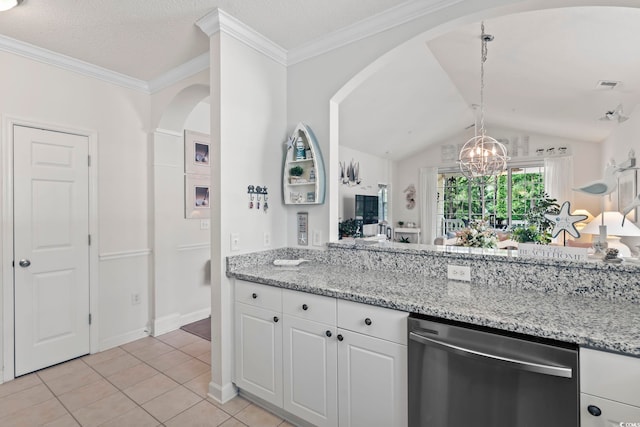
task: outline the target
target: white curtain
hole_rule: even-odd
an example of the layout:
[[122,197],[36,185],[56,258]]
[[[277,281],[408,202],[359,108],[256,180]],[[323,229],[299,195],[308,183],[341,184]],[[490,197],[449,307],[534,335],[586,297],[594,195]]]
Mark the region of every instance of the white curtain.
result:
[[556,157],[546,158],[544,164],[544,180],[545,192],[551,197],[557,199],[558,204],[562,205],[566,201],[572,202],[573,198],[573,158],[570,156],[564,156],[562,157]]
[[420,213],[421,235],[422,243],[427,244],[433,244],[436,234],[437,202],[437,187],[438,171],[437,167],[432,167],[428,168],[421,168],[419,172],[419,194],[423,196],[420,199]]

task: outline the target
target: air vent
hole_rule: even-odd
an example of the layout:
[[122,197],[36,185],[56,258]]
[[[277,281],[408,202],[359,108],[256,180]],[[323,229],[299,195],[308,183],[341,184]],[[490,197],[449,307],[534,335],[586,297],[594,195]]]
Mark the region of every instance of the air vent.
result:
[[596,88],[603,89],[613,89],[620,85],[623,82],[617,81],[605,80],[601,80],[597,82]]

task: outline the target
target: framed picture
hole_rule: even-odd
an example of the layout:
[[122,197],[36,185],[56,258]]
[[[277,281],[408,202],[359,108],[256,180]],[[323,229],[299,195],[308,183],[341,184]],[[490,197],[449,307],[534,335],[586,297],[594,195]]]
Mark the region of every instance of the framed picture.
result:
[[[637,170],[633,169],[629,169],[621,173],[618,178],[618,210],[621,212],[634,201],[635,198],[638,193],[637,184]],[[637,208],[633,208],[627,216],[627,219],[635,223],[638,219]]]
[[185,175],[185,219],[195,218],[199,219],[204,218],[210,218],[210,176],[194,175]]
[[189,174],[210,175],[210,160],[211,152],[210,135],[188,130],[184,130],[184,137],[185,159],[185,173]]

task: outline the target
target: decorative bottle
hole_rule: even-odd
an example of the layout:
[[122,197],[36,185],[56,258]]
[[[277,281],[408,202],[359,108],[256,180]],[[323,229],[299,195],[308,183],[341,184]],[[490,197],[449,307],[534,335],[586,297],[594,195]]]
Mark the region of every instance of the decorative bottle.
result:
[[296,144],[295,159],[298,160],[304,160],[305,158],[305,149],[303,141],[301,137],[298,137]]

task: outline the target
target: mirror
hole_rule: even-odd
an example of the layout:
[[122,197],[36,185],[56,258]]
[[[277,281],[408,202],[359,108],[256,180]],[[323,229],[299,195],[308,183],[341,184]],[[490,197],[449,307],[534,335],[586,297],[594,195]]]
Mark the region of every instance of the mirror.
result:
[[[573,182],[575,186],[599,178],[608,160],[612,158],[619,163],[625,160],[630,149],[640,152],[640,145],[634,147],[640,127],[636,107],[640,102],[640,59],[635,41],[640,39],[640,10],[635,8],[590,6],[549,9],[513,14],[485,20],[486,32],[495,36],[495,41],[489,43],[485,66],[484,115],[487,134],[508,144],[512,163],[541,163],[546,156],[571,154],[574,165]],[[351,194],[375,189],[380,182],[389,184],[389,221],[397,228],[399,221],[420,223],[419,211],[420,193],[412,210],[407,207],[405,189],[412,184],[419,189],[419,168],[434,167],[455,170],[459,146],[473,136],[473,125],[477,118],[471,105],[480,103],[480,23],[475,21],[434,37],[417,36],[384,55],[362,73],[364,77],[339,104],[340,162],[358,162],[361,184],[352,187],[340,185],[338,218],[347,218]],[[600,209],[600,198],[573,192],[572,208],[586,209],[596,215]],[[614,197],[606,201],[608,207],[619,209]]]

